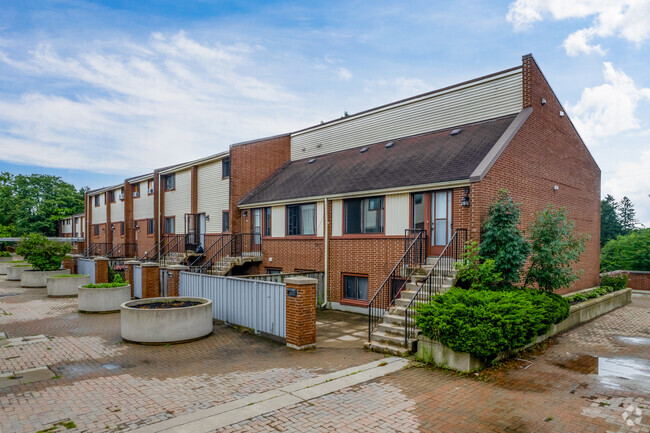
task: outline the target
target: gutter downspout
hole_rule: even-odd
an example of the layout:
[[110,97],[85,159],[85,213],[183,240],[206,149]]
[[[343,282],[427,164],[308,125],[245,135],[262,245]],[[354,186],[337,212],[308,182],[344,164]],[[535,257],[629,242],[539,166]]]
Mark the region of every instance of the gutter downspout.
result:
[[156,175],[158,177],[157,181],[158,191],[157,197],[158,201],[157,210],[157,218],[158,222],[157,226],[158,238],[156,239],[157,251],[157,258],[158,258],[157,262],[160,263],[160,242],[162,238],[162,232],[161,209],[161,178],[159,172],[154,172],[154,182]]
[[324,231],[325,238],[324,241],[324,296],[324,301],[320,308],[325,308],[328,303],[328,261],[329,257],[328,252],[329,225],[328,215],[329,213],[328,204],[328,200],[326,196],[324,199],[325,224]]

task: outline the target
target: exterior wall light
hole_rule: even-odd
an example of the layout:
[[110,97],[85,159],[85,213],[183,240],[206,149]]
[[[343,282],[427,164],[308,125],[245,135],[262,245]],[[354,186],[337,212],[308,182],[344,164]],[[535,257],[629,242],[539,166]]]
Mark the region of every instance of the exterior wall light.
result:
[[112,223],[111,226],[111,230],[115,230],[115,227]]
[[462,199],[461,204],[461,206],[465,207],[469,207],[470,205],[470,197],[469,195],[470,189],[471,188],[467,187],[465,189],[465,195]]

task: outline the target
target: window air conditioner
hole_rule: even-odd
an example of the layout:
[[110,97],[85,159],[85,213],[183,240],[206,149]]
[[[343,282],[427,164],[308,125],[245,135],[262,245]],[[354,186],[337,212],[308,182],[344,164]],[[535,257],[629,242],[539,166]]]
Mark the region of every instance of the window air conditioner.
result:
[[153,188],[149,188],[151,189],[148,189],[148,194],[152,194],[154,193],[154,189]]
[[124,200],[124,194],[122,193],[120,193],[118,197],[119,197],[120,200]]

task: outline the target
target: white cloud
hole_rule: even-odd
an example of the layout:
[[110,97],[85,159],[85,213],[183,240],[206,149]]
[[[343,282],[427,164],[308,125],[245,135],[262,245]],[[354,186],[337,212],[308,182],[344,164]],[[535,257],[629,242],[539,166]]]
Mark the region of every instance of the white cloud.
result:
[[630,77],[621,70],[616,70],[610,62],[604,62],[603,67],[603,75],[605,83],[595,87],[584,89],[580,99],[575,105],[567,104],[567,110],[570,114],[578,130],[589,144],[604,138],[613,136],[622,132],[642,128],[636,116],[636,110],[639,103],[644,100],[650,100],[650,88],[638,88]]
[[352,77],[352,73],[346,68],[342,67],[340,68],[339,68],[337,73],[339,78],[344,81],[349,81]]
[[650,150],[641,152],[637,160],[619,162],[615,167],[615,174],[610,175],[604,174],[602,192],[603,196],[609,193],[619,200],[624,196],[628,196],[635,205],[637,219],[643,223],[646,227],[650,227],[650,176],[648,176],[648,167],[650,167]]
[[61,168],[79,168],[101,172],[132,174],[169,164],[215,153],[234,141],[288,131],[305,123],[305,110],[294,109],[297,97],[279,86],[259,79],[247,71],[254,71],[254,48],[241,44],[222,46],[200,43],[180,32],[170,37],[155,32],[146,44],[107,44],[91,51],[80,51],[64,57],[48,44],[40,44],[25,58],[17,58],[0,49],[0,63],[12,70],[48,83],[55,83],[44,90],[11,96],[5,95],[0,100],[0,156],[5,161]]
[[506,17],[513,25],[517,31],[529,28],[533,23],[549,18],[554,20],[581,19],[593,17],[592,25],[570,34],[565,40],[563,45],[568,55],[574,56],[582,53],[586,54],[595,53],[601,55],[605,53],[601,46],[592,42],[595,37],[603,38],[615,36],[622,38],[639,46],[650,37],[650,0],[517,0],[510,4],[509,11]]

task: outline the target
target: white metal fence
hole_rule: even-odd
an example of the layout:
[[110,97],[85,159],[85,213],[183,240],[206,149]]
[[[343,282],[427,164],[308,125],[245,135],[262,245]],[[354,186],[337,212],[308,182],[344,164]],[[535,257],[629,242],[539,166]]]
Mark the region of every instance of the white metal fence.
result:
[[87,259],[77,258],[77,273],[83,275],[90,275],[90,284],[95,284],[95,263],[93,259]]
[[131,283],[133,288],[134,298],[142,298],[142,266],[133,266],[133,280]]
[[262,332],[286,339],[286,323],[285,284],[237,278],[215,276],[195,273],[181,272],[179,283],[179,296],[185,296],[206,298],[212,300],[213,318],[231,324],[248,327],[258,332]]
[[286,278],[299,276],[304,277],[313,278],[317,280],[317,305],[321,305],[324,301],[324,294],[325,290],[324,279],[324,272],[312,272],[307,271],[303,272],[285,273],[269,274],[247,275],[237,276],[237,278],[249,279],[280,283],[284,283]]

